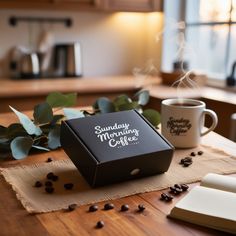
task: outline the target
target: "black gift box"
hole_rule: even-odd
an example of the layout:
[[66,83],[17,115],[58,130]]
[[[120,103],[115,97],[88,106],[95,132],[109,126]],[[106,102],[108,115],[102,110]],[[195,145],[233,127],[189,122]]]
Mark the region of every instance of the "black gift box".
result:
[[69,120],[63,122],[61,128],[61,144],[64,150],[87,181],[93,187],[100,186],[116,182],[138,178],[151,175],[162,173],[167,171],[171,162],[173,154],[173,147],[165,138],[161,136],[147,120],[135,110],[104,114]]

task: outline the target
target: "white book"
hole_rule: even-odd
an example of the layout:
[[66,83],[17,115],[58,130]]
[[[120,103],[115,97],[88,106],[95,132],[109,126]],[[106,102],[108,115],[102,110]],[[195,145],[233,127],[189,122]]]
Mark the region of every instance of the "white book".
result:
[[216,174],[207,174],[202,180],[200,186],[195,187],[182,199],[177,203],[171,211],[168,217],[174,218],[186,221],[192,223],[224,231],[231,233],[236,234],[236,177],[225,176]]

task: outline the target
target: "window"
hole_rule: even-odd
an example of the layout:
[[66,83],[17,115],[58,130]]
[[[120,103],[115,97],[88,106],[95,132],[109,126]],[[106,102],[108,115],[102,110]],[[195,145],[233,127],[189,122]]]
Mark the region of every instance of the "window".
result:
[[[231,72],[231,68],[236,59],[236,0],[176,0],[178,1],[165,0],[165,30],[164,37],[163,60],[162,69],[169,71],[173,70],[173,62],[177,60],[182,60],[187,61],[190,69],[195,71],[199,71],[206,74],[210,77],[218,79],[225,79]],[[180,24],[181,20],[185,22],[185,29],[181,29]],[[182,33],[184,33],[184,37],[180,37]]]

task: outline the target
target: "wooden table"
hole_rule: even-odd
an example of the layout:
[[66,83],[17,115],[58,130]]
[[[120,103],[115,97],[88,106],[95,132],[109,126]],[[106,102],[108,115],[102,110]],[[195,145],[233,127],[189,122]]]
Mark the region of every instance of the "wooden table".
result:
[[[1,175],[0,180],[0,236],[43,235],[43,236],[50,235],[60,236],[83,235],[129,235],[133,236],[140,235],[154,235],[173,236],[198,235],[202,236],[211,235],[227,235],[226,233],[179,221],[169,219],[166,217],[176,202],[184,196],[184,194],[175,198],[173,202],[165,203],[159,200],[162,191],[156,191],[143,194],[139,194],[132,196],[111,201],[115,206],[115,210],[106,211],[100,210],[93,213],[88,213],[88,206],[82,206],[71,212],[59,211],[51,213],[37,214],[29,214],[23,207],[20,202],[16,199],[16,195],[8,183],[7,184]],[[18,165],[31,164],[38,162],[44,162],[48,157],[52,157],[54,160],[67,158],[66,154],[61,150],[57,150],[49,153],[44,153],[32,155],[26,159],[21,161],[11,160],[0,161],[0,166],[5,167]],[[236,155],[236,143],[233,142],[213,132],[203,138],[205,144],[213,145],[233,155]],[[0,115],[0,125],[7,125],[11,122],[16,121],[15,115],[7,113]],[[142,213],[137,213],[136,211],[138,204],[144,204],[147,209]],[[101,229],[95,229],[96,221],[103,220],[106,225]],[[123,204],[129,204],[130,210],[126,212],[120,212],[120,206]],[[104,202],[98,203],[99,209],[103,208]],[[190,187],[191,188],[197,184],[191,184]]]

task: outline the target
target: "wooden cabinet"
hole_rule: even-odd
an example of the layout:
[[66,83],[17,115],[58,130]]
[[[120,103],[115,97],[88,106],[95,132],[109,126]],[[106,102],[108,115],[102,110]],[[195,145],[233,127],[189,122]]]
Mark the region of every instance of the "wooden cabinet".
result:
[[159,11],[163,11],[163,0],[135,0],[131,1],[123,0],[100,0],[99,3],[104,10],[111,11],[121,11],[140,12],[146,12]]
[[35,1],[29,0],[0,0],[0,9],[29,9],[52,10],[72,10],[81,11],[85,10],[94,11],[92,10],[99,11],[113,11],[142,12],[163,11],[163,0],[105,0],[39,0]]
[[39,0],[35,1],[29,0],[0,0],[0,9],[26,9],[55,10],[73,10],[77,11],[82,10],[89,10],[93,11],[94,10],[98,10],[99,8],[97,4],[96,0]]

